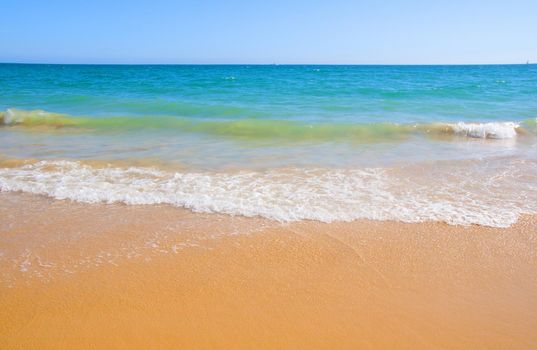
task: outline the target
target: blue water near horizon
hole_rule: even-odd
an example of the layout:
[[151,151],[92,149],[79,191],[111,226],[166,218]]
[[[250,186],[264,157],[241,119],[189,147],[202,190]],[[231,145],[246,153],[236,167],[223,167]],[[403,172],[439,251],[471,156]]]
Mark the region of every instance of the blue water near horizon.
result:
[[158,115],[214,119],[270,119],[330,123],[370,123],[381,122],[404,123],[421,123],[459,121],[473,121],[477,122],[523,120],[537,117],[537,65],[432,66],[414,66],[242,65],[56,65],[0,64],[0,108],[37,109],[60,113],[89,116],[131,115],[135,116]]

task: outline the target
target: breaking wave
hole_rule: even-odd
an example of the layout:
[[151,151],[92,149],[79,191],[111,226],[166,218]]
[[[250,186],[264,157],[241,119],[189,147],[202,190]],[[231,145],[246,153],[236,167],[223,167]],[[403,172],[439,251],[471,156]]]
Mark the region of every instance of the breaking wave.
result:
[[413,134],[420,134],[430,136],[450,135],[486,139],[512,139],[521,134],[534,133],[537,121],[531,119],[519,123],[510,121],[504,122],[470,123],[466,122],[450,123],[415,124],[375,123],[359,124],[325,123],[308,123],[295,121],[248,119],[225,120],[219,119],[213,120],[167,116],[145,116],[137,117],[133,116],[125,117],[114,116],[106,117],[80,117],[54,113],[38,110],[26,110],[8,109],[0,114],[0,125],[5,126],[67,128],[125,131],[131,130],[148,129],[176,130],[180,132],[193,132],[247,140],[279,139],[291,141],[344,141],[367,142],[398,140],[404,139]]
[[19,191],[87,203],[122,203],[134,205],[167,204],[190,209],[197,212],[209,212],[248,216],[259,216],[279,221],[314,220],[325,222],[363,219],[382,220],[394,220],[406,222],[443,221],[449,224],[476,224],[495,227],[505,227],[515,223],[521,214],[537,212],[537,167],[536,162],[512,159],[508,160],[501,159],[486,164],[475,161],[441,162],[397,168],[329,169],[275,169],[263,172],[245,171],[233,173],[165,171],[153,168],[94,167],[75,161],[41,161],[20,166],[0,168],[0,191]]

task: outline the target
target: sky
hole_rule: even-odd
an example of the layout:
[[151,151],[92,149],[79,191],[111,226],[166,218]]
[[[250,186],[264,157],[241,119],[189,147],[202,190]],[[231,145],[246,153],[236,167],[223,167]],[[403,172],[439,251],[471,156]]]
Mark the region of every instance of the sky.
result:
[[393,0],[335,0],[327,1],[305,0],[268,0],[262,1],[248,0],[148,0],[144,1],[90,0],[86,1],[68,0],[0,0],[0,62],[41,63],[110,63],[241,64],[447,64],[514,63],[537,62],[537,0],[453,0],[449,1]]

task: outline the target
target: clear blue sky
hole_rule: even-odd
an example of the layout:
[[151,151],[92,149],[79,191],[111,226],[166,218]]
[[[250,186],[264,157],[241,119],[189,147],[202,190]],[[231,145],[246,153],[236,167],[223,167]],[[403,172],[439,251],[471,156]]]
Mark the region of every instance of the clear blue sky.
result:
[[537,0],[453,0],[449,1],[391,0],[337,0],[327,1],[305,0],[268,0],[262,1],[248,0],[176,0],[119,1],[111,0],[0,0],[0,62],[101,63],[352,63],[360,64],[509,63],[537,62]]

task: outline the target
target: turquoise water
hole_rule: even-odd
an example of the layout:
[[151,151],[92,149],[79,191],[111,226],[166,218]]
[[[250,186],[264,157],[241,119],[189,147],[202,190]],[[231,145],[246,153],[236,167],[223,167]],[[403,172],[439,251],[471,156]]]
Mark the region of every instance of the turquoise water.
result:
[[[104,201],[137,204],[167,203],[204,211],[264,216],[280,220],[315,219],[326,221],[365,218],[411,221],[440,220],[452,223],[475,223],[503,226],[514,222],[521,213],[532,212],[535,192],[533,173],[536,157],[537,65],[459,66],[270,66],[224,65],[220,66],[154,65],[127,66],[101,65],[34,65],[0,64],[0,160],[28,162],[19,168],[5,165],[0,177],[1,190],[18,190],[89,202]],[[469,176],[476,179],[454,197],[454,187]],[[95,187],[96,182],[107,184],[101,194]],[[495,222],[493,211],[504,213]],[[86,190],[71,195],[73,188]],[[502,198],[508,189],[513,197]],[[370,184],[384,176],[383,183]],[[521,191],[527,196],[519,201]],[[73,182],[65,185],[70,175]]]
[[112,115],[153,116],[171,116],[210,119],[268,119],[326,123],[370,123],[374,122],[421,123],[455,121],[490,121],[521,120],[537,117],[537,65],[483,66],[157,66],[29,65],[5,65],[0,65],[0,108],[38,109],[65,114],[107,117]]

